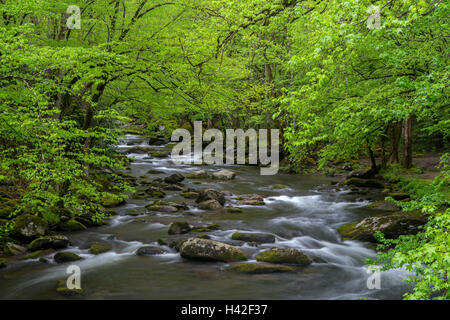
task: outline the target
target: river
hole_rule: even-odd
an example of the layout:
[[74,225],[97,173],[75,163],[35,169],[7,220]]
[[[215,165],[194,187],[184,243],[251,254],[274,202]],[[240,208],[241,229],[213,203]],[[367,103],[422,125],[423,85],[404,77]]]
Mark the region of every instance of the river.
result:
[[[364,259],[375,256],[375,251],[356,241],[342,241],[336,230],[340,225],[370,216],[371,212],[363,207],[373,201],[383,196],[374,192],[363,199],[346,191],[331,190],[330,178],[313,175],[297,175],[279,174],[275,176],[261,176],[257,166],[225,166],[237,174],[236,179],[229,181],[205,180],[199,185],[188,179],[182,182],[187,187],[198,189],[209,188],[231,192],[236,195],[254,193],[265,195],[265,206],[242,206],[243,213],[205,212],[196,208],[193,201],[182,198],[178,192],[169,192],[164,200],[189,203],[189,211],[173,214],[144,214],[133,216],[128,215],[130,209],[141,210],[151,199],[129,199],[127,204],[116,209],[117,215],[111,218],[107,225],[77,233],[66,233],[73,245],[67,249],[85,258],[76,263],[81,269],[81,284],[86,294],[72,299],[400,299],[409,288],[402,280],[407,274],[400,269],[381,273],[381,289],[369,289],[367,285],[368,274]],[[198,225],[218,224],[221,228],[208,234],[213,240],[230,241],[231,234],[237,231],[256,231],[276,235],[276,243],[255,246],[244,243],[233,243],[247,254],[250,262],[255,262],[256,253],[273,246],[297,248],[301,250],[314,259],[314,263],[293,273],[279,273],[255,275],[241,274],[227,270],[232,264],[190,261],[183,259],[174,249],[158,245],[157,240],[167,235],[168,226],[175,221],[187,221],[191,224]],[[67,299],[58,295],[55,290],[57,280],[67,278],[66,265],[54,264],[50,253],[48,263],[42,263],[37,259],[17,262],[0,272],[0,299]],[[168,159],[151,158],[146,154],[129,154],[135,158],[128,173],[136,177],[142,176],[152,169],[163,171],[166,175],[149,175],[150,178],[163,177],[176,172],[184,174],[201,169],[218,170],[212,166],[175,165]],[[136,250],[145,245],[154,245],[169,250],[169,254],[142,257],[136,255]],[[114,250],[98,255],[93,255],[88,252],[89,243],[100,240],[108,242]],[[119,147],[119,151],[125,151],[135,145],[148,146],[145,140],[133,135],[128,135]],[[284,184],[287,188],[276,190],[270,188],[275,184]],[[164,145],[152,148],[164,150]]]

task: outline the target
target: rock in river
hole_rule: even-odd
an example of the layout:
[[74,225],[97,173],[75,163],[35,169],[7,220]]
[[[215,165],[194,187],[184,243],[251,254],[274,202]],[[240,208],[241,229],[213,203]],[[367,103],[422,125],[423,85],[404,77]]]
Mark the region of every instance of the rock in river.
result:
[[161,248],[152,246],[146,246],[138,249],[136,253],[139,256],[147,256],[164,254],[169,252]]
[[184,258],[197,260],[212,261],[217,261],[228,262],[246,260],[247,258],[245,254],[239,249],[227,244],[212,240],[195,238],[191,238],[182,243],[180,250],[180,255]]
[[216,200],[207,200],[209,201],[204,201],[199,204],[199,209],[204,210],[218,210],[223,208],[223,206]]
[[191,228],[187,222],[175,222],[170,225],[168,232],[169,235],[182,234],[183,234],[187,233],[191,231]]
[[259,253],[256,257],[257,261],[260,261],[274,263],[280,263],[302,265],[307,265],[311,264],[311,259],[301,251],[296,249],[290,248],[282,248],[274,247],[266,251]]
[[111,250],[111,246],[108,244],[104,242],[94,242],[90,244],[89,252],[92,254],[98,255],[99,254],[107,252]]
[[275,236],[271,234],[263,233],[255,233],[235,232],[237,233],[233,233],[231,238],[234,240],[238,240],[247,242],[266,243],[274,243],[275,241]]
[[226,200],[224,195],[222,192],[212,189],[201,190],[196,202],[199,203],[210,200],[215,200],[219,202],[222,206],[224,205]]
[[372,217],[370,217],[358,222],[353,222],[340,227],[337,231],[342,235],[343,239],[376,242],[374,235],[376,231],[382,232],[386,238],[394,239],[401,235],[414,234],[418,232],[418,227],[426,223],[427,219],[419,213],[406,213],[402,213]]
[[55,250],[67,248],[67,247],[70,243],[68,238],[66,236],[62,235],[55,235],[51,236],[46,236],[38,238],[34,240],[29,244],[28,249],[28,250],[33,251],[35,251],[45,249],[55,249]]
[[290,266],[281,265],[266,263],[243,263],[245,264],[240,264],[232,266],[231,270],[243,273],[254,274],[262,274],[282,272],[292,272],[296,270]]
[[183,181],[185,178],[182,174],[178,173],[176,173],[169,176],[164,179],[165,182],[171,184],[177,184]]
[[223,180],[231,180],[235,178],[236,174],[235,172],[228,170],[224,169],[222,170],[221,170],[212,174],[212,177],[216,179]]
[[59,252],[55,254],[54,258],[55,262],[59,263],[63,263],[77,261],[83,259],[83,258],[74,253],[70,252]]

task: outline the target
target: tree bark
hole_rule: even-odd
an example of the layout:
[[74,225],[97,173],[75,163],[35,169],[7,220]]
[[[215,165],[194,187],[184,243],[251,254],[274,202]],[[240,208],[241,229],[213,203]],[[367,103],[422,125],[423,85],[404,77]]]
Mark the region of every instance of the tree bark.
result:
[[412,167],[412,133],[413,119],[413,115],[409,115],[407,119],[405,120],[404,135],[404,143],[403,154],[402,165],[406,168],[408,169]]

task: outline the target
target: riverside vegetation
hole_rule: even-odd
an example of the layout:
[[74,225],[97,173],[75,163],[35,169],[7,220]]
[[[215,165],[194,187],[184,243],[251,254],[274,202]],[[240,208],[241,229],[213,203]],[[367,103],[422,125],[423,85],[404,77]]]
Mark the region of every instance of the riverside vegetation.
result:
[[[381,264],[384,270],[407,269],[410,288],[403,296],[407,299],[449,299],[450,245],[450,131],[448,37],[448,4],[444,1],[420,0],[350,1],[254,0],[182,0],[173,2],[138,0],[75,0],[67,1],[0,0],[0,267],[0,275],[15,267],[18,261],[65,262],[84,260],[72,250],[75,234],[100,229],[112,221],[115,215],[132,201],[153,199],[140,207],[126,207],[127,215],[140,217],[144,214],[178,214],[195,208],[214,215],[247,214],[247,208],[264,208],[273,201],[261,194],[233,193],[209,187],[215,183],[237,184],[236,170],[200,168],[184,173],[172,173],[153,166],[137,176],[133,165],[140,156],[165,160],[170,154],[170,133],[181,127],[193,133],[194,121],[203,121],[205,128],[280,129],[281,171],[294,175],[326,175],[331,183],[323,187],[327,194],[343,192],[365,199],[381,193],[381,201],[373,201],[366,209],[373,214],[336,227],[344,241],[359,241],[378,250],[378,257],[367,260],[368,264]],[[235,230],[227,243],[216,240],[223,226],[172,220],[168,237],[160,237],[157,245],[140,247],[137,256],[163,255],[172,249],[185,259],[233,264],[230,271],[252,274],[297,274],[314,264],[327,264],[324,258],[299,249],[278,247],[281,234]],[[81,29],[68,29],[68,5],[81,7]],[[85,248],[94,256],[115,250],[110,244],[95,240]],[[368,28],[369,6],[377,5],[380,13],[380,28]],[[272,189],[283,195],[293,189],[274,176]],[[264,251],[250,253],[237,246],[243,242],[254,246],[270,244]],[[84,290],[73,291],[57,286],[59,294],[79,296]],[[126,134],[129,145],[125,151],[117,148]],[[184,201],[163,200],[174,194]],[[243,263],[252,253],[257,262]]]

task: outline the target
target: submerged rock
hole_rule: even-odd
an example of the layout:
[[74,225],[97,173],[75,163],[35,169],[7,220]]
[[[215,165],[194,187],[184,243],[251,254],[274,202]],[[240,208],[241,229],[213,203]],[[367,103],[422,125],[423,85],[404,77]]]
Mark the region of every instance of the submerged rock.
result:
[[190,225],[186,222],[175,222],[170,225],[168,232],[169,235],[183,234],[187,233],[191,231],[191,229]]
[[175,207],[170,205],[156,204],[152,204],[145,206],[145,208],[150,211],[156,212],[173,213],[178,211],[178,208]]
[[386,238],[391,239],[397,238],[401,235],[414,234],[420,231],[418,227],[423,225],[426,223],[427,219],[419,214],[409,213],[401,213],[397,214],[387,215],[367,218],[359,222],[354,222],[341,226],[338,231],[344,239],[351,240],[355,240],[372,242],[376,242],[374,235],[375,232],[379,231],[383,233]]
[[158,247],[152,246],[146,246],[138,249],[136,253],[139,256],[147,256],[158,255],[168,253],[168,251]]
[[94,242],[90,245],[89,252],[92,254],[98,255],[99,254],[107,252],[111,250],[111,246],[108,244],[104,242]]
[[67,248],[70,243],[68,238],[66,236],[62,235],[55,235],[51,236],[47,236],[41,237],[32,241],[28,246],[28,250],[33,251],[41,250],[46,249],[55,249],[55,250]]
[[311,259],[301,251],[296,249],[290,248],[282,248],[274,247],[266,251],[259,253],[256,257],[257,261],[260,261],[274,263],[290,264],[303,265],[303,266],[308,265],[312,263]]
[[246,260],[247,258],[244,252],[230,245],[220,242],[207,239],[191,238],[185,241],[184,241],[180,248],[180,254],[183,258],[196,260],[229,262],[236,261]]
[[15,224],[10,234],[15,238],[26,241],[31,240],[35,238],[40,237],[45,235],[48,229],[48,222],[42,218],[32,215],[26,214],[18,217],[14,219]]
[[241,213],[244,211],[241,208],[237,207],[229,206],[231,207],[227,207],[226,211],[229,213]]
[[231,267],[231,270],[243,273],[252,274],[265,274],[270,273],[287,272],[291,272],[295,271],[295,269],[289,266],[273,264],[265,263],[245,263],[243,264],[235,265]]
[[72,262],[75,261],[82,260],[83,258],[74,253],[70,252],[59,252],[55,254],[54,258],[55,262],[60,263]]
[[185,191],[181,193],[182,196],[187,199],[197,199],[199,195],[199,193],[197,192]]
[[234,240],[238,240],[247,242],[266,243],[274,243],[275,241],[275,236],[271,234],[263,233],[253,233],[237,232],[232,234],[231,238]]

